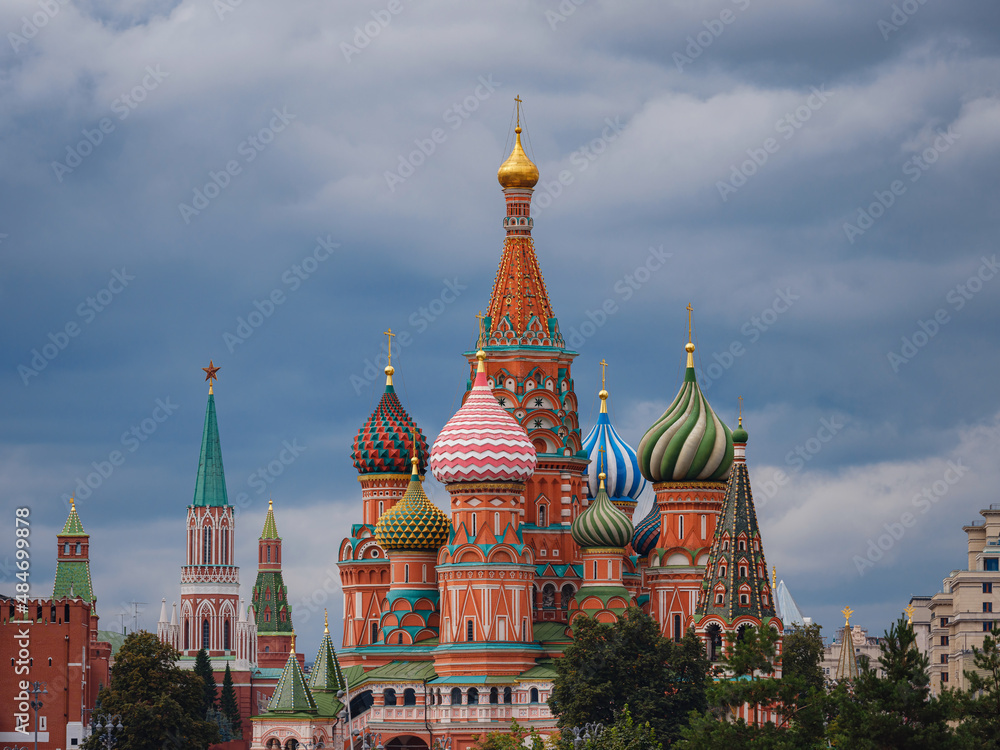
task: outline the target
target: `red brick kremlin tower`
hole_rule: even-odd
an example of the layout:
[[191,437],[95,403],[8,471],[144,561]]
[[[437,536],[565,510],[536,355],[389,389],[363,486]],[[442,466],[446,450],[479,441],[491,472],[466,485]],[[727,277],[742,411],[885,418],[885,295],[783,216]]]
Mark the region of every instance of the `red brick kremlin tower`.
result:
[[[292,650],[293,636],[292,609],[288,601],[288,592],[282,576],[282,543],[277,531],[272,502],[270,499],[263,529],[258,544],[258,572],[251,601],[257,636],[256,663],[262,669],[283,669]],[[304,655],[299,655],[300,661],[304,660]]]

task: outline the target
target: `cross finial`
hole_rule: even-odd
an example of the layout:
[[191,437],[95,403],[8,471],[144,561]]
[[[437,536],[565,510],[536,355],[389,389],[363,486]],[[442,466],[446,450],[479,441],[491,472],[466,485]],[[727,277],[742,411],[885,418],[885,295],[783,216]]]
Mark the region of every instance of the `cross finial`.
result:
[[600,459],[600,469],[601,473],[604,473],[604,460],[605,448],[603,444],[599,447]]
[[845,606],[845,608],[841,611],[845,618],[845,627],[849,625],[851,615],[855,612],[849,606]]
[[599,364],[602,368],[602,390],[606,390],[606,368],[608,364],[603,358]]
[[520,106],[522,103],[522,101],[518,94],[515,96],[516,108],[516,127],[520,129]]
[[693,343],[692,334],[692,316],[693,308],[690,302],[686,308],[688,315],[688,325],[689,343]]
[[915,608],[911,602],[904,610],[908,617],[908,624],[912,625],[913,619],[913,615]]
[[478,335],[477,348],[482,349],[484,333],[484,321],[485,317],[480,309],[476,316],[478,323]]
[[324,609],[324,624],[325,634],[329,635],[328,613],[327,609]]
[[412,449],[411,457],[412,475],[418,475],[419,458],[418,455],[417,433],[416,428],[411,429]]
[[390,328],[384,333],[388,338],[388,365],[391,365],[391,350],[392,340],[397,334],[393,333]]
[[738,396],[738,425],[742,428],[742,406],[743,398],[742,396]]

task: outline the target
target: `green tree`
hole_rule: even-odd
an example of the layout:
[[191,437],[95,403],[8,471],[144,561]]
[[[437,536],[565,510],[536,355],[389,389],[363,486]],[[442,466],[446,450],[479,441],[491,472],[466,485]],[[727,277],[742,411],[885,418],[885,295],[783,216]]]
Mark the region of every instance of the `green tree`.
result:
[[866,663],[860,663],[861,673],[851,686],[843,684],[834,692],[835,718],[831,723],[831,738],[836,746],[858,750],[885,750],[899,748],[910,750],[944,750],[958,746],[955,735],[948,723],[954,713],[952,697],[947,693],[937,698],[931,696],[927,657],[918,650],[913,629],[903,616],[886,632],[878,662],[885,675],[880,676],[876,668]]
[[227,662],[226,666],[220,700],[221,712],[227,719],[231,728],[232,732],[237,738],[241,737],[241,718],[229,664]]
[[[117,653],[109,685],[100,691],[99,698],[103,716],[120,715],[123,728],[116,745],[117,750],[158,750],[173,747],[203,750],[220,739],[216,727],[205,720],[203,708],[204,683],[198,676],[175,665],[180,653],[150,633],[139,631],[128,636]],[[92,734],[82,747],[92,750],[102,747],[100,735]]]
[[574,642],[554,665],[557,672],[549,705],[558,718],[558,726],[565,728],[599,722],[609,727],[615,724],[627,704],[634,719],[640,726],[649,723],[658,739],[666,743],[672,742],[692,710],[700,711],[705,709],[705,690],[709,665],[700,643],[692,630],[677,644],[663,638],[655,621],[636,608],[630,608],[615,624],[604,624],[582,616],[574,620]]
[[[825,747],[824,726],[828,701],[825,692],[821,664],[823,648],[819,625],[796,628],[782,639],[781,678],[776,678],[778,633],[772,628],[746,628],[735,642],[731,641],[726,668],[709,690],[710,712],[693,716],[678,746],[690,750],[711,750],[718,747],[787,750]],[[746,705],[752,710],[751,722],[735,718],[737,710]],[[775,712],[779,721],[761,721],[762,711]]]
[[963,720],[958,730],[959,735],[966,742],[967,746],[987,750],[1000,750],[1000,630],[995,629],[985,637],[982,649],[973,647],[973,661],[975,669],[964,673],[969,689],[959,697]]
[[616,718],[615,724],[605,728],[586,744],[581,750],[660,750],[662,746],[656,737],[655,731],[649,722],[639,723],[634,720],[627,704]]
[[509,732],[494,732],[478,735],[473,746],[473,750],[525,750],[525,740],[530,737],[530,744],[531,750],[544,750],[545,745],[543,740],[534,727],[529,730],[521,727],[515,719],[511,725]]
[[216,706],[217,698],[217,686],[215,681],[213,669],[206,650],[203,648],[197,652],[194,668],[194,673],[202,678],[204,686],[203,691],[203,716]]

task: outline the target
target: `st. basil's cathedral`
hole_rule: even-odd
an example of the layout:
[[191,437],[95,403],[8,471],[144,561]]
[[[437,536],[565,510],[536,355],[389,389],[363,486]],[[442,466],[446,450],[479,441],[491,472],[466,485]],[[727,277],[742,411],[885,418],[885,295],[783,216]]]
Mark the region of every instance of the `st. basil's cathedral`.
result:
[[[360,520],[339,544],[337,561],[344,595],[343,642],[336,650],[327,627],[310,671],[296,648],[291,606],[281,572],[282,548],[272,505],[258,544],[258,572],[250,603],[239,600],[239,569],[234,565],[235,519],[226,491],[210,365],[210,389],[194,500],[187,510],[180,607],[162,607],[157,634],[179,650],[187,667],[205,646],[219,675],[229,666],[240,702],[251,750],[292,750],[303,747],[383,746],[391,750],[443,747],[465,750],[484,732],[505,731],[514,720],[547,736],[557,724],[546,702],[553,691],[554,663],[572,642],[574,618],[585,615],[610,624],[632,606],[653,616],[665,637],[678,640],[693,627],[713,661],[721,661],[726,643],[747,627],[773,627],[781,634],[744,456],[748,437],[741,423],[733,432],[713,410],[698,385],[689,326],[684,379],[672,403],[632,449],[611,424],[603,375],[598,421],[583,438],[571,368],[578,353],[568,350],[548,296],[532,240],[531,197],[540,174],[522,148],[519,118],[513,151],[497,172],[506,205],[504,244],[486,314],[479,316],[478,348],[463,353],[470,367],[463,403],[430,445],[394,390],[391,358],[381,400],[354,440],[352,456],[360,480]],[[450,514],[438,510],[422,489],[427,467],[450,495]],[[656,499],[646,517],[633,520],[637,499],[649,481]]]

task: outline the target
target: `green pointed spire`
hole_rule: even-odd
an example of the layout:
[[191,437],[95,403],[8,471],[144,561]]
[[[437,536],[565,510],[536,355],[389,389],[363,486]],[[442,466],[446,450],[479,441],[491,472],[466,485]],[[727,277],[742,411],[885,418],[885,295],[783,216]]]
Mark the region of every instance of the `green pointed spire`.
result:
[[59,541],[57,566],[53,588],[53,599],[68,598],[79,598],[93,605],[97,604],[94,596],[88,558],[85,552],[77,559],[62,559],[69,555],[77,555],[77,543],[67,541],[62,537],[89,537],[84,529],[75,507],[75,501],[71,498],[71,510],[63,529],[58,536]]
[[318,653],[310,674],[308,685],[312,691],[327,692],[334,692],[344,689],[346,684],[341,668],[337,659],[329,632],[328,617],[325,612],[325,632],[320,644]]
[[269,505],[262,533],[259,539],[280,539],[277,532],[273,511],[273,500],[269,500]]
[[278,683],[268,705],[268,713],[316,713],[317,707],[296,657],[293,637],[290,654]]
[[71,497],[71,509],[60,536],[89,536],[85,531],[75,508],[75,500]]
[[205,419],[197,479],[193,502],[194,507],[224,507],[229,505],[226,487],[214,397],[210,389]]

